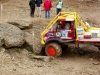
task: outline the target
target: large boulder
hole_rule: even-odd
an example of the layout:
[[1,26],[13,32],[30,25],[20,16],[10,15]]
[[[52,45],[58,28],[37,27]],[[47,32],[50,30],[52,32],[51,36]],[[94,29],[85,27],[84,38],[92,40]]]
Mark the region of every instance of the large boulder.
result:
[[44,51],[43,48],[44,48],[41,43],[41,34],[45,27],[44,28],[43,22],[45,21],[41,22],[42,21],[38,22],[37,20],[36,24],[33,25],[34,35],[33,39],[34,38],[33,42],[34,42],[33,46],[33,50],[34,54],[42,54],[43,53],[44,55]]
[[[25,41],[28,47],[29,46],[30,48],[34,52],[34,54],[41,54],[42,52],[41,52],[42,46],[41,46],[41,43],[40,43],[41,37],[38,34],[40,33],[36,33],[34,31],[31,31],[31,33],[27,32],[27,31],[25,31]],[[38,36],[37,36],[38,35]],[[39,37],[38,36],[39,36]]]
[[21,20],[17,20],[13,21],[8,21],[8,23],[16,26],[20,28],[20,29],[24,29],[31,28],[32,27],[32,23],[27,21]]
[[[4,43],[3,44],[7,47],[18,47],[23,45],[24,41],[24,32],[17,27],[10,24],[2,23],[4,24],[0,23],[0,33],[1,41],[2,39]],[[3,34],[3,35],[2,36],[2,34]]]
[[32,34],[28,32],[25,31],[25,42],[30,45],[32,46],[33,45],[33,41],[34,39]]

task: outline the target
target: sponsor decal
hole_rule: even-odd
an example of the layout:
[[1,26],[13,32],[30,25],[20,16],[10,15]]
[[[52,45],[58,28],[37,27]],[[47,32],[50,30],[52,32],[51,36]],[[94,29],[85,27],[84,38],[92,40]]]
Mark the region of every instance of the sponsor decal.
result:
[[52,33],[48,33],[48,37],[54,37],[54,34]]
[[61,34],[62,33],[58,32],[57,31],[56,36],[61,36]]
[[61,37],[68,38],[68,30],[63,30],[65,31],[61,31]]

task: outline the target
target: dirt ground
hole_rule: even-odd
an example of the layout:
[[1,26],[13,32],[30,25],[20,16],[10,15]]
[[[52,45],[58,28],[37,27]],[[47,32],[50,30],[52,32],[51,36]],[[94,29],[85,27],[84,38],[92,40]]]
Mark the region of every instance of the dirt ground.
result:
[[[25,49],[20,50],[20,49],[13,48],[13,49],[6,50],[2,48],[0,50],[0,75],[100,75],[100,53],[98,49],[94,47],[91,46],[87,48],[82,48],[79,50],[75,51],[69,47],[67,51],[64,51],[62,56],[58,58],[55,58],[49,62],[47,61],[48,62],[41,60],[33,59],[29,56],[29,52]],[[53,19],[56,14],[55,1],[53,1],[53,7],[51,10],[51,18],[49,19],[45,19],[44,16],[43,6],[42,9],[41,13],[41,18],[37,17],[37,12],[35,12],[35,17],[33,18],[30,17],[30,9],[28,4],[29,2],[29,0],[23,0],[25,1],[19,0],[2,0],[3,3],[1,3],[3,6],[2,12],[0,9],[0,22],[5,22],[13,20],[24,20],[33,22],[33,28],[27,31],[29,31],[29,32],[33,31],[40,34],[41,32],[49,22]],[[63,12],[64,11],[75,11],[79,13],[83,20],[89,22],[91,26],[93,26],[100,27],[99,22],[100,24],[100,0],[63,0],[64,2]],[[36,34],[34,35],[38,36]]]

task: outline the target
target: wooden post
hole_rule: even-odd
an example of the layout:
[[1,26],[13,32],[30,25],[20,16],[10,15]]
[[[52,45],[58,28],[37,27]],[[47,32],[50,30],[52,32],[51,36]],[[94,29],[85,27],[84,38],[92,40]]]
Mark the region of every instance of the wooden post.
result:
[[0,13],[1,13],[0,15],[1,19],[0,17],[1,21],[0,21],[2,24],[2,15],[3,9],[3,5],[1,3],[1,7],[0,5],[1,9],[0,7],[1,11]]

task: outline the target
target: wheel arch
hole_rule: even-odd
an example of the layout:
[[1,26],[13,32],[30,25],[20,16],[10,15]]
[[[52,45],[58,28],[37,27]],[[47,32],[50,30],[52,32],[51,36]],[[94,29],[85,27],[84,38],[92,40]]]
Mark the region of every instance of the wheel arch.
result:
[[45,48],[47,44],[52,43],[56,43],[60,45],[60,43],[59,39],[53,38],[51,39],[50,39],[47,41],[46,42],[44,46],[43,44],[41,50],[40,54],[45,55]]
[[50,38],[47,42],[46,40],[45,46],[46,45],[50,43],[54,43],[53,42],[60,44],[61,43],[60,40],[61,39],[53,38],[51,40]]

